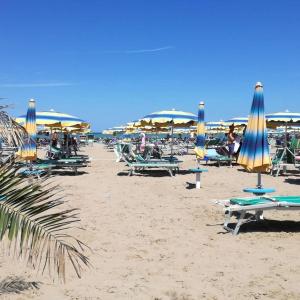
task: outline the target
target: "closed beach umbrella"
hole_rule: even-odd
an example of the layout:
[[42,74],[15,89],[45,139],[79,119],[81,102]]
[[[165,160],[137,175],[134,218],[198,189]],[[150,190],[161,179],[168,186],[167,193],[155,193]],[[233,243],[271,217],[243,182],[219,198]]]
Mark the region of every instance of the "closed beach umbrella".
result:
[[36,112],[35,99],[30,99],[28,109],[26,117],[25,128],[28,134],[28,138],[25,142],[21,150],[21,156],[23,159],[30,160],[36,160],[37,156],[36,141]]
[[249,171],[258,173],[258,183],[257,185],[260,189],[261,185],[261,172],[264,172],[268,170],[271,164],[271,162],[267,137],[266,121],[264,111],[264,103],[263,88],[262,84],[258,82],[255,87],[254,95],[247,127],[242,145],[239,156],[237,162]]
[[200,102],[198,112],[197,134],[196,141],[196,146],[194,150],[198,159],[203,159],[205,154],[204,152],[205,146],[205,132],[204,113],[204,102]]

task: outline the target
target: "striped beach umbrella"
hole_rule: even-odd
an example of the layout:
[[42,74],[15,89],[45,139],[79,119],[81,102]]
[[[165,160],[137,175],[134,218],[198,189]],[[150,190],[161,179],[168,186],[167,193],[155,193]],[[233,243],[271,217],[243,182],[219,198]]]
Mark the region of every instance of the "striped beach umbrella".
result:
[[234,117],[236,118],[232,118],[226,121],[225,120],[225,125],[230,126],[231,124],[235,124],[233,125],[238,126],[247,125],[248,121],[248,118],[246,117]]
[[28,138],[25,142],[21,150],[21,157],[26,160],[36,160],[37,156],[36,141],[36,135],[37,131],[36,124],[36,110],[35,99],[30,99],[28,109],[26,117],[25,128],[28,134]]
[[300,123],[300,113],[294,113],[287,111],[283,112],[280,112],[268,114],[266,114],[266,119],[268,123],[277,125],[279,126],[284,125],[288,125],[288,124],[292,125],[298,123]]
[[174,108],[173,110],[161,111],[152,113],[143,117],[140,121],[141,126],[149,125],[152,126],[157,127],[161,127],[170,126],[171,128],[171,157],[173,157],[173,135],[174,127],[189,127],[193,125],[196,125],[197,119],[196,115],[188,112],[178,111],[177,112]]
[[195,125],[197,121],[197,119],[196,115],[188,112],[178,111],[174,110],[170,110],[155,112],[145,116],[140,120],[141,125],[150,125],[159,127],[162,126],[170,126],[179,127]]
[[204,152],[205,148],[205,132],[204,113],[204,102],[200,102],[198,112],[197,134],[196,141],[196,145],[194,150],[198,159],[203,159],[205,154]]
[[245,135],[237,162],[249,171],[258,173],[258,187],[261,187],[261,172],[264,172],[268,170],[271,164],[271,162],[267,137],[266,122],[264,111],[264,105],[263,86],[259,81],[256,85],[247,128],[245,134]]
[[[80,126],[88,128],[89,124],[85,121],[82,119],[75,116],[64,113],[55,112],[54,110],[49,110],[51,111],[36,112],[36,124],[38,125],[64,127],[70,127],[80,125]],[[17,122],[22,125],[26,123],[26,117],[27,116],[23,115],[16,118]]]

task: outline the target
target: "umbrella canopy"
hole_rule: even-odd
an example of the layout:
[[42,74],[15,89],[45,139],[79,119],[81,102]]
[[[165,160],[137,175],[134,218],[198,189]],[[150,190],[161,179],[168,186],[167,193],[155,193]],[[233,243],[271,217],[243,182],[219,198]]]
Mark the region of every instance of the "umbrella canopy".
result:
[[225,122],[226,124],[224,125],[230,126],[228,125],[235,124],[233,125],[238,126],[247,125],[248,121],[248,118],[246,117],[235,117],[230,119]]
[[205,152],[204,154],[205,142],[205,132],[204,113],[204,102],[200,102],[198,112],[197,134],[196,141],[196,146],[194,150],[196,154],[197,158],[202,159],[204,158]]
[[209,121],[211,122],[206,122],[205,124],[207,128],[211,128],[216,129],[225,127],[228,125],[223,121]]
[[300,123],[300,113],[294,113],[287,111],[283,112],[279,112],[270,114],[266,114],[266,119],[269,124],[272,124],[280,126],[281,125],[286,125],[291,124],[289,125]]
[[165,126],[170,126],[179,127],[195,125],[197,121],[197,117],[193,114],[188,112],[178,111],[174,110],[170,110],[155,112],[145,116],[140,120],[141,125],[150,125],[158,127]]
[[260,173],[261,172],[267,171],[271,163],[271,159],[270,159],[268,142],[267,138],[266,121],[264,113],[264,105],[263,88],[262,84],[258,82],[256,85],[247,128],[245,134],[245,135],[237,162],[249,171],[256,172]]
[[25,142],[21,150],[21,156],[23,159],[30,160],[36,160],[37,156],[36,141],[35,142],[37,130],[36,127],[36,110],[35,99],[30,99],[28,109],[26,117],[25,128],[28,134],[28,138]]
[[[77,117],[68,114],[56,112],[52,110],[50,111],[40,112],[36,112],[36,124],[39,125],[49,126],[66,127],[70,127],[74,126],[79,125],[89,128],[89,124],[85,121]],[[16,121],[22,125],[25,124],[26,120],[26,116],[23,115],[16,118]]]

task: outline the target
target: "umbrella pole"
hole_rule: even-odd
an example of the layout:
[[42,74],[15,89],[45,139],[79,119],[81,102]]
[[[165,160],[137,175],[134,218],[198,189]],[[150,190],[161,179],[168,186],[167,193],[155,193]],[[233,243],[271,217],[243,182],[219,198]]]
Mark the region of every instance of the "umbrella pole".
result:
[[173,158],[173,140],[174,142],[173,134],[174,126],[173,128],[173,124],[172,122],[171,131],[171,158]]
[[259,189],[263,188],[262,187],[261,172],[258,172],[257,177],[257,188]]

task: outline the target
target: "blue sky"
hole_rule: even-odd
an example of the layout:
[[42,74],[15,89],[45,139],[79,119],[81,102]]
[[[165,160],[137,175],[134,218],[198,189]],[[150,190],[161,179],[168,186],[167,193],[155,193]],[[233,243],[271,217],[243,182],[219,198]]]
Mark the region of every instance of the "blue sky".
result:
[[17,115],[26,113],[28,99],[36,98],[38,110],[53,110],[69,113],[91,121],[96,131],[134,120],[154,111],[173,108],[196,113],[199,101],[203,100],[206,104],[206,120],[216,120],[247,115],[250,109],[255,81],[262,81],[265,89],[265,104],[267,113],[286,110],[300,112],[300,0],[253,0],[249,1],[233,0],[83,0],[0,0],[0,97],[7,97],[2,102],[15,105],[10,113]]

